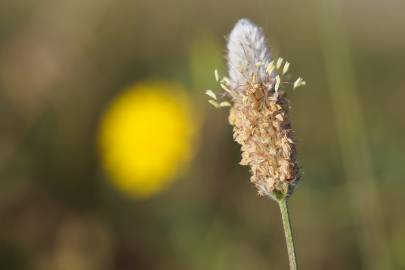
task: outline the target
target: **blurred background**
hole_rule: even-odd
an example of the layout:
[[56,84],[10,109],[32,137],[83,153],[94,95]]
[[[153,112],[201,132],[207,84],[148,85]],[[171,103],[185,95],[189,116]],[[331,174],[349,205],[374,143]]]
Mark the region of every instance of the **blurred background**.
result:
[[255,188],[249,182],[248,168],[238,165],[240,158],[239,146],[232,141],[232,131],[227,121],[227,109],[216,109],[208,104],[204,91],[218,88],[214,76],[215,69],[225,76],[226,36],[239,18],[246,17],[263,27],[268,37],[273,55],[283,57],[292,63],[291,73],[307,80],[307,86],[290,93],[292,119],[302,171],[302,183],[289,201],[300,269],[405,269],[405,184],[404,180],[405,128],[405,34],[405,2],[396,0],[298,0],[206,1],[190,0],[0,0],[0,269],[67,269],[71,270],[114,269],[288,269],[288,261],[278,207],[273,201],[257,196]]

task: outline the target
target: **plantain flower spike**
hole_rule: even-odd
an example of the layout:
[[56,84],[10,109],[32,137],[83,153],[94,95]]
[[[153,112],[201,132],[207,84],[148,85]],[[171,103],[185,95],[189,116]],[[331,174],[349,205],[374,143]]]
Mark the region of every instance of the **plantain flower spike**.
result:
[[264,195],[276,200],[290,196],[298,182],[300,178],[293,133],[288,116],[289,103],[283,90],[282,70],[288,69],[290,63],[285,62],[286,67],[282,68],[283,59],[279,58],[276,65],[272,60],[262,29],[246,19],[240,19],[229,35],[228,46],[228,57],[229,78],[222,79],[222,86],[230,97],[232,102],[229,117],[229,121],[233,128],[233,136],[235,141],[241,145],[242,159],[239,164],[249,166],[251,171],[251,181],[257,188],[260,195]]

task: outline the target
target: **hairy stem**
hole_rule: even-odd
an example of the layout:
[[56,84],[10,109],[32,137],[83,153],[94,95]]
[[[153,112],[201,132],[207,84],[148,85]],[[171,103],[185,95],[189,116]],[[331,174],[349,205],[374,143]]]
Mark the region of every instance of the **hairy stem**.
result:
[[297,270],[297,264],[293,238],[288,210],[287,202],[287,198],[283,198],[279,199],[278,202],[280,208],[285,235],[288,254],[289,260],[290,270]]

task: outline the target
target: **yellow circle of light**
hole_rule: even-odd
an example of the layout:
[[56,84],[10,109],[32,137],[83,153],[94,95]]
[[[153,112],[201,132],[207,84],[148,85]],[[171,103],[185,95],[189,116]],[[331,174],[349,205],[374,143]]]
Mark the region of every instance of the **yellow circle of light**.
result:
[[135,197],[142,198],[149,197],[165,189],[179,173],[181,169],[191,157],[194,133],[195,128],[189,99],[185,94],[184,90],[180,85],[164,82],[139,83],[131,87],[114,99],[102,117],[99,138],[99,142],[104,168],[112,181],[118,189]]

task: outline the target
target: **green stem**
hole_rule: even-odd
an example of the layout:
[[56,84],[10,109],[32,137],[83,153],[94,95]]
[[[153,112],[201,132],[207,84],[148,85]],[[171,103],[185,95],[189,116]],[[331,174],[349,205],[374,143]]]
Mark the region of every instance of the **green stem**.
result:
[[289,260],[290,270],[297,270],[297,264],[295,251],[293,238],[288,210],[287,202],[287,198],[282,198],[277,201],[279,202],[278,203],[280,208],[285,235],[288,254]]

